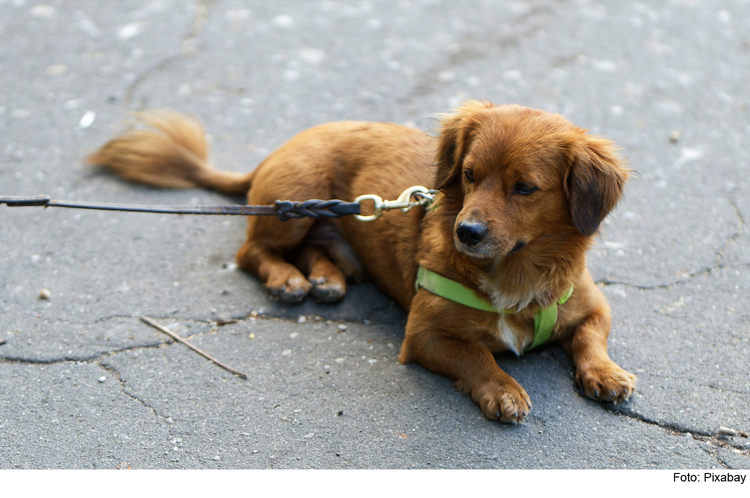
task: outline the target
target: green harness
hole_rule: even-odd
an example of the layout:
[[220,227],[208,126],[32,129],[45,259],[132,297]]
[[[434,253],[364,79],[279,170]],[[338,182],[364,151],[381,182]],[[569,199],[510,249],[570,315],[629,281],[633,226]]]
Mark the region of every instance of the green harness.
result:
[[[497,310],[492,304],[472,290],[455,281],[442,276],[420,265],[415,286],[417,290],[423,288],[434,294],[469,307],[489,312],[511,314],[516,313],[512,310]],[[575,287],[571,286],[559,300],[548,307],[542,308],[537,312],[534,318],[535,325],[534,330],[534,338],[532,342],[524,351],[528,351],[548,341],[550,337],[557,319],[558,312],[557,307],[565,303],[570,297]]]

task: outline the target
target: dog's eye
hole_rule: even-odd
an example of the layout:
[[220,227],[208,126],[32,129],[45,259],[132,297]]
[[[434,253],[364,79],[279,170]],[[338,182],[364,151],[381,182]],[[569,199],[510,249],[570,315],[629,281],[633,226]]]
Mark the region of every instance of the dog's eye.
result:
[[469,170],[465,170],[464,173],[467,179],[470,183],[474,183],[475,179],[474,180],[474,175],[473,171]]
[[538,190],[537,187],[527,183],[520,182],[515,185],[514,189],[514,193],[522,195],[528,195]]

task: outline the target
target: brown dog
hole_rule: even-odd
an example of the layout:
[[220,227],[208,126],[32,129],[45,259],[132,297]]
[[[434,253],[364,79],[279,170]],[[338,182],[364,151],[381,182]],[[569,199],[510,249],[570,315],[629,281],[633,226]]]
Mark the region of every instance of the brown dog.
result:
[[[235,195],[247,194],[250,205],[273,204],[277,200],[341,199],[350,201],[363,193],[395,200],[408,186],[421,185],[441,190],[432,209],[417,208],[408,213],[390,212],[370,224],[350,217],[319,221],[307,218],[283,222],[273,217],[249,217],[248,238],[237,254],[238,265],[259,277],[271,292],[287,302],[299,301],[311,292],[318,300],[332,302],[345,297],[347,277],[369,276],[379,288],[410,312],[399,361],[415,362],[452,380],[458,389],[471,396],[488,418],[515,423],[525,418],[532,404],[524,388],[499,368],[493,354],[508,350],[519,354],[535,340],[535,322],[544,309],[561,303],[549,326],[551,340],[568,352],[576,367],[576,379],[589,398],[619,402],[632,396],[636,378],[616,365],[606,353],[611,320],[609,306],[586,269],[585,254],[601,222],[618,201],[629,173],[615,154],[612,142],[586,134],[559,115],[513,105],[498,106],[472,100],[444,119],[437,139],[413,129],[385,123],[345,122],[317,126],[293,137],[248,174],[221,172],[209,165],[203,130],[196,121],[166,110],[139,114],[144,128],[130,130],[106,144],[88,159],[134,181],[174,188],[205,187]],[[459,284],[502,311],[494,312],[470,307],[414,285],[420,265]]]

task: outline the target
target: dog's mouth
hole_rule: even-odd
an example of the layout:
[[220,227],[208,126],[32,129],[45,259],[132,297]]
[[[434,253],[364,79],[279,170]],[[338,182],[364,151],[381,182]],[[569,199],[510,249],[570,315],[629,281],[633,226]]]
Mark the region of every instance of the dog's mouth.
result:
[[479,246],[469,246],[457,240],[455,245],[457,250],[463,254],[473,258],[480,259],[486,259],[494,257],[490,252],[485,245]]
[[463,242],[454,233],[454,244],[456,249],[461,253],[472,258],[485,260],[488,259],[501,259],[521,251],[527,246],[526,242],[519,240],[515,242],[499,243],[493,241],[489,239],[485,240],[478,244],[468,244]]
[[516,253],[520,251],[526,246],[526,242],[522,241],[519,240],[510,251],[508,254],[509,255]]
[[[459,236],[454,233],[454,245],[458,252],[475,259],[481,259],[483,260],[496,258],[500,256],[497,245],[495,244],[489,239],[484,240],[480,243],[467,243],[459,238]],[[501,252],[508,252],[507,251],[499,251]]]

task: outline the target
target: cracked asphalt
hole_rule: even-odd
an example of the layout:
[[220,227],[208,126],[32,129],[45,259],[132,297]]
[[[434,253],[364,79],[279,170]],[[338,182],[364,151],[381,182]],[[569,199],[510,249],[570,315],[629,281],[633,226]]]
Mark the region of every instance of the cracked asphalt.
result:
[[[453,391],[447,380],[396,360],[406,315],[370,284],[354,285],[343,304],[285,306],[271,299],[256,279],[236,269],[232,256],[243,240],[245,219],[0,207],[0,468],[750,468],[750,439],[716,435],[720,425],[750,432],[750,84],[749,1],[446,1],[126,1],[0,0],[0,195],[50,195],[55,199],[157,204],[218,204],[241,201],[198,190],[168,191],[132,185],[82,166],[84,156],[114,134],[127,111],[167,106],[199,117],[211,136],[213,162],[223,169],[247,171],[295,133],[318,123],[346,119],[403,122],[433,133],[439,114],[470,98],[526,105],[562,113],[574,123],[617,141],[637,175],[590,253],[589,267],[613,306],[610,356],[638,377],[638,392],[630,403],[617,406],[592,402],[576,392],[569,360],[554,346],[520,358],[500,354],[497,362],[526,388],[534,406],[524,425],[508,426],[486,420],[468,398]],[[248,381],[235,377],[138,320],[141,315],[153,317],[213,356],[248,375]]]

